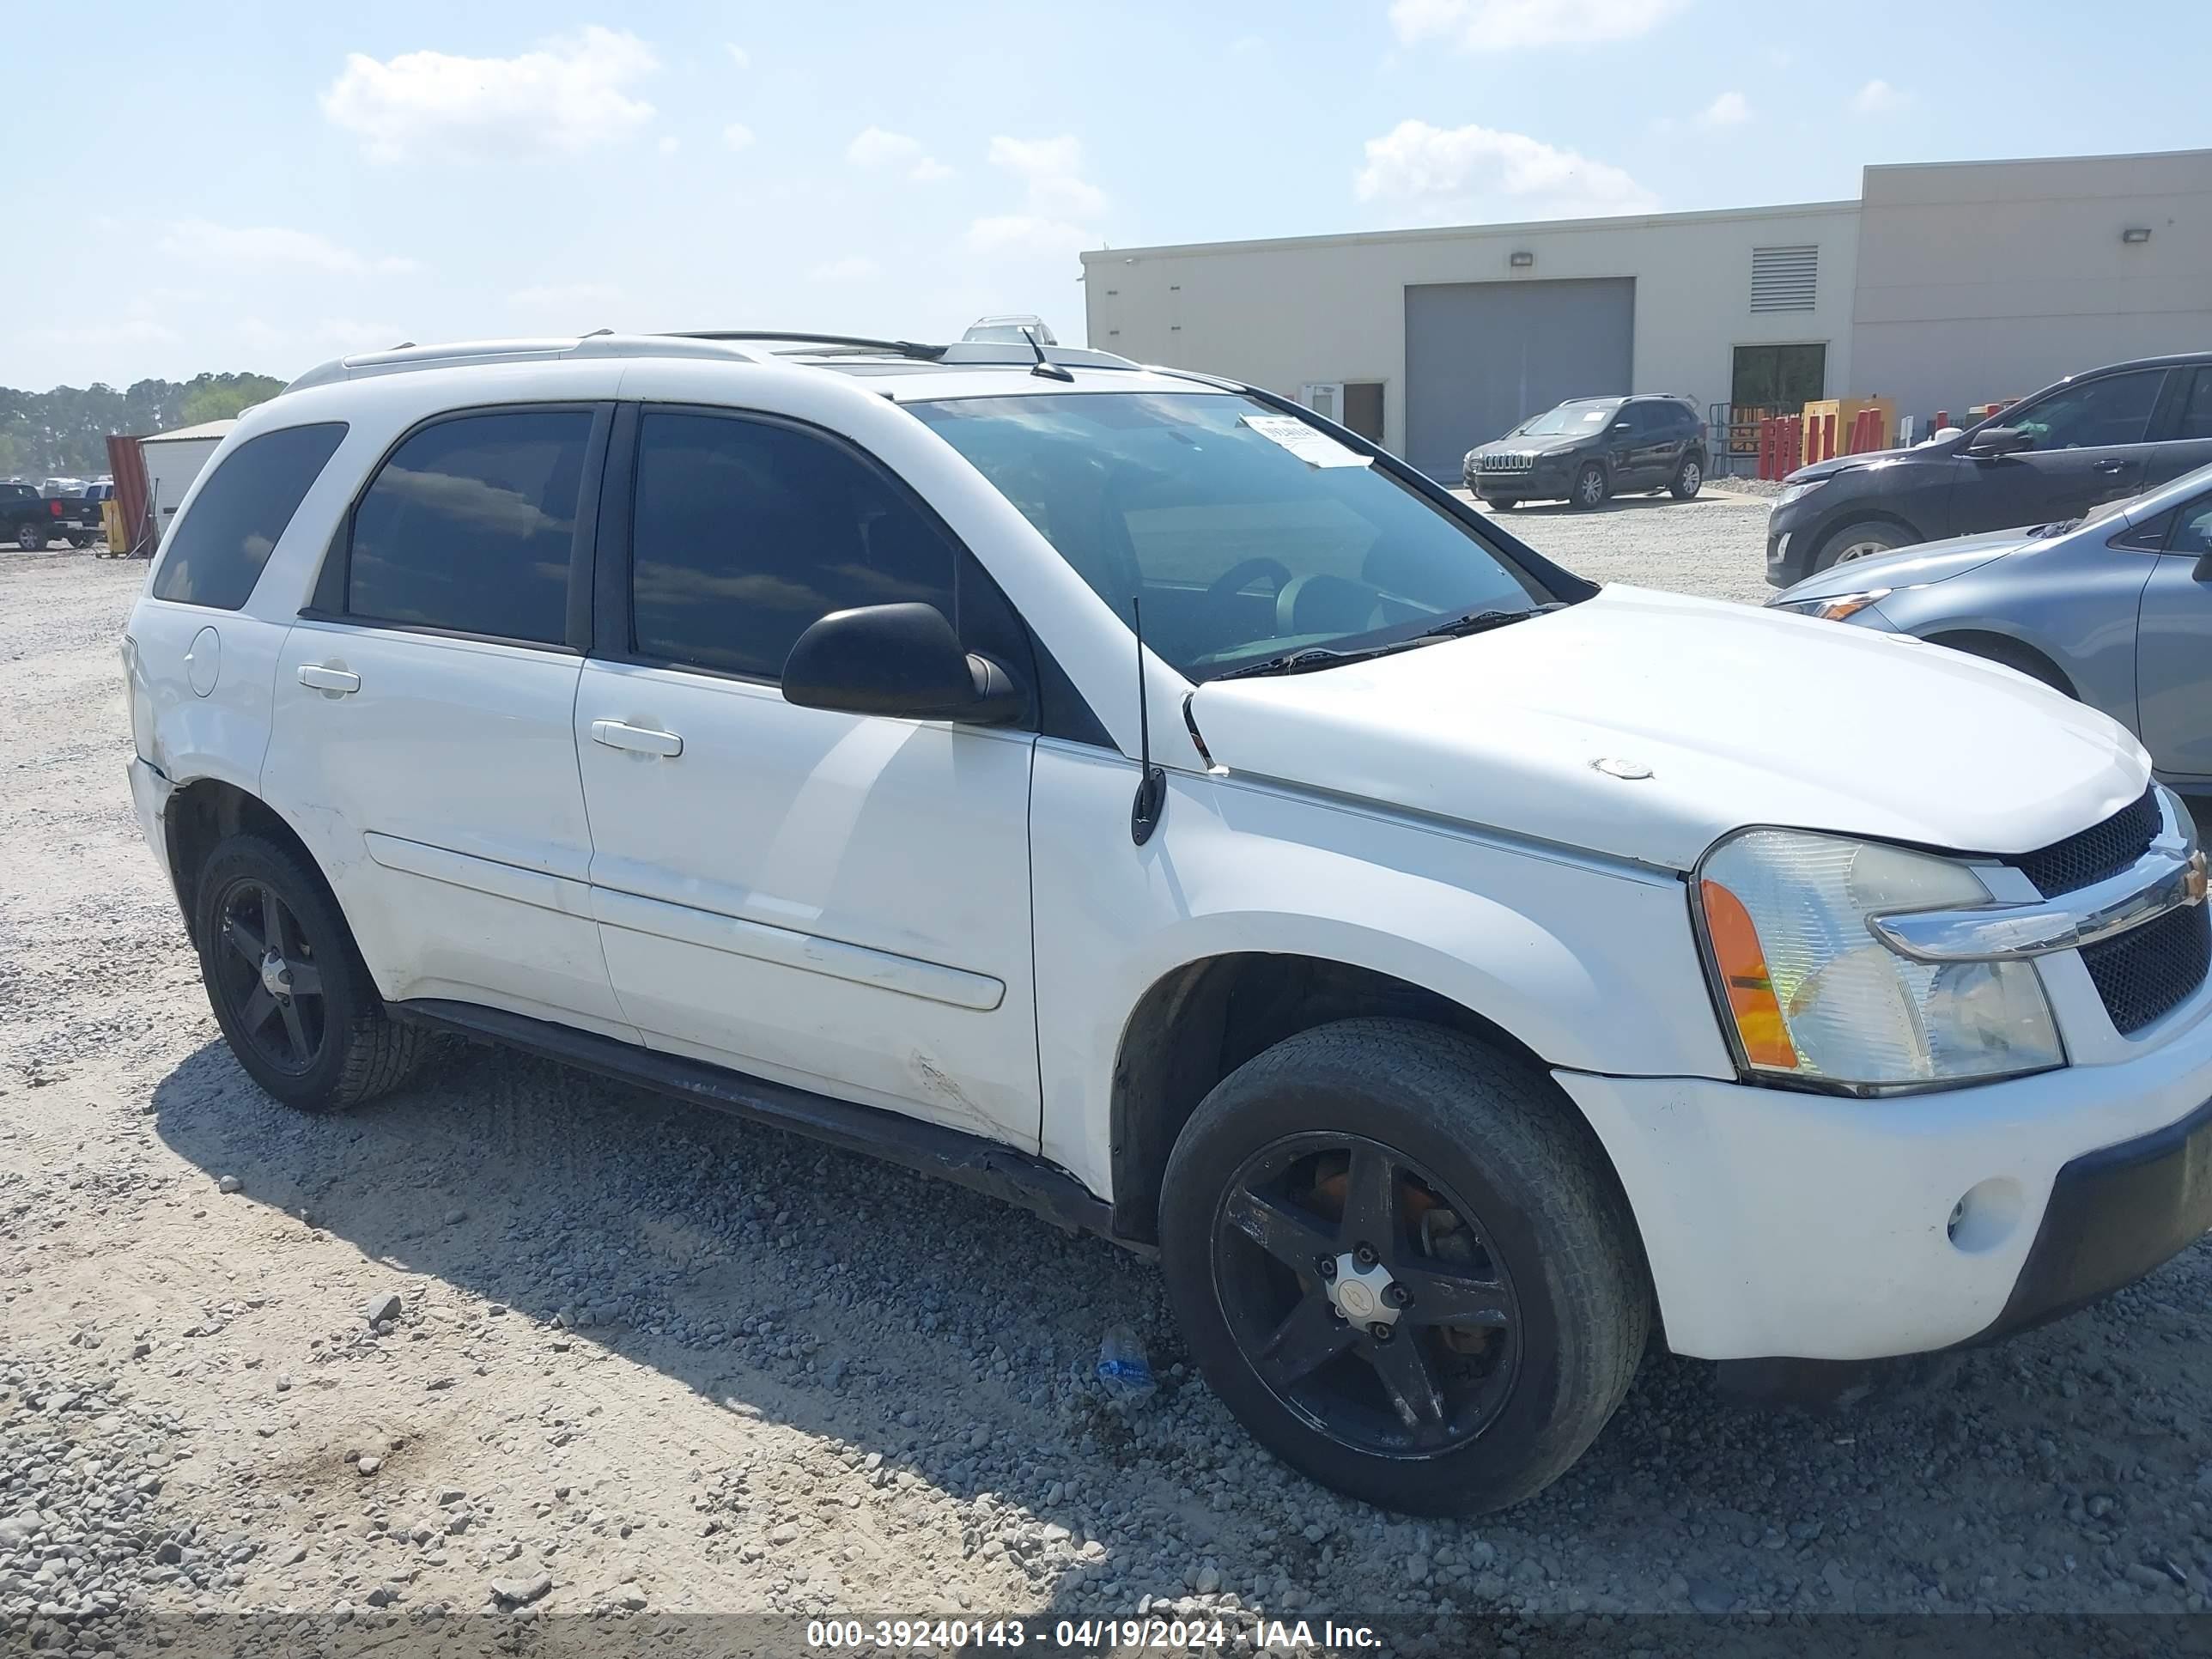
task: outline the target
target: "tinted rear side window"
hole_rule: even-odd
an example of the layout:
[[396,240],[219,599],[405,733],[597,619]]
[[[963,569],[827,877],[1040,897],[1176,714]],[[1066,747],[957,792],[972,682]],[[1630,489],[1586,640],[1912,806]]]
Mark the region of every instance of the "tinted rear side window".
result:
[[173,530],[152,592],[157,599],[230,610],[240,608],[251,595],[267,559],[307,493],[346,434],[344,422],[330,422],[283,428],[249,439],[224,459]]
[[360,617],[538,643],[562,643],[580,495],[593,416],[587,410],[504,411],[441,421],[408,437],[384,465],[354,511],[345,611]]

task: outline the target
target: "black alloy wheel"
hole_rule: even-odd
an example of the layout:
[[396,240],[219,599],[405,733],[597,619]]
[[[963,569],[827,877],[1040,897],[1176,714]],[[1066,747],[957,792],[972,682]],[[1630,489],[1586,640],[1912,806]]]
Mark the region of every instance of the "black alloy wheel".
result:
[[328,1019],[321,971],[313,945],[297,916],[271,884],[250,877],[233,881],[216,901],[220,930],[213,989],[224,1000],[230,1025],[268,1066],[283,1073],[303,1075],[313,1067],[328,1036]]
[[1235,1340],[1255,1372],[1291,1413],[1341,1446],[1376,1457],[1428,1457],[1467,1445],[1492,1424],[1510,1393],[1521,1359],[1519,1307],[1511,1283],[1478,1218],[1437,1176],[1408,1155],[1364,1136],[1301,1133],[1279,1139],[1251,1156],[1224,1188],[1213,1229],[1214,1287]]

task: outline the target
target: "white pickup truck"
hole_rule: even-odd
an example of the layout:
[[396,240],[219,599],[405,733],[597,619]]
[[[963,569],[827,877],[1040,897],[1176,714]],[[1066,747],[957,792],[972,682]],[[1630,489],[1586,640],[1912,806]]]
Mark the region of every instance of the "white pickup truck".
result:
[[1488,1508],[1532,1494],[1575,1462],[1617,1407],[1655,1329],[1675,1352],[1727,1362],[1859,1362],[1996,1337],[2131,1280],[2212,1224],[2212,1018],[2203,859],[2189,818],[2120,726],[2014,672],[1915,641],[1574,577],[1374,446],[1260,391],[1072,349],[732,335],[596,337],[413,349],[327,364],[243,417],[187,496],[128,624],[132,789],[239,1063],[276,1098],[310,1110],[352,1105],[403,1084],[432,1030],[486,1036],[939,1170],[1158,1256],[1188,1346],[1211,1386],[1261,1441],[1322,1481],[1406,1510]]

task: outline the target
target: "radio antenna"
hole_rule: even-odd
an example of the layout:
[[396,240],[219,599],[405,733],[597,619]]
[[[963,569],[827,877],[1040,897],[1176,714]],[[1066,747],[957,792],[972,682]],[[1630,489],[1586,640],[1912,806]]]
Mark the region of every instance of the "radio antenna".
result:
[[1148,704],[1140,603],[1138,596],[1132,594],[1133,627],[1136,639],[1140,728],[1140,778],[1132,805],[1130,827],[1133,842],[1140,847],[1147,843],[1161,820],[1166,802],[1166,776],[1164,769],[1153,763],[1150,754]]

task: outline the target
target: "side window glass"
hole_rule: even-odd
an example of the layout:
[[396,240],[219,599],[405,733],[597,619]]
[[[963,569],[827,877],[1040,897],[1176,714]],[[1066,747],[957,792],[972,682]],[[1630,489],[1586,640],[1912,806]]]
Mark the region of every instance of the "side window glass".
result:
[[2212,440],[2212,368],[2198,368],[2194,373],[2189,394],[2181,413],[2178,437],[2183,440]]
[[933,524],[876,470],[842,445],[811,433],[765,421],[648,410],[641,419],[633,528],[633,648],[642,657],[776,682],[793,643],[808,626],[832,611],[911,600],[930,603],[956,623],[955,548]]
[[246,602],[273,548],[348,429],[341,422],[281,428],[251,439],[228,455],[172,532],[153,586],[154,598],[236,611]]
[[2212,550],[2212,496],[2199,498],[2180,507],[2165,550],[2170,554],[2199,557]]
[[2175,520],[2176,511],[2170,509],[2130,528],[2125,528],[2108,538],[2107,546],[2156,552],[2164,547],[2167,534]]
[[345,610],[361,617],[544,644],[562,643],[578,506],[592,416],[588,411],[561,410],[489,413],[437,422],[405,440],[379,472],[354,512]]
[[2037,452],[2125,445],[2143,442],[2166,371],[2153,369],[2114,375],[2062,389],[2028,408],[2002,417],[2000,424],[2015,428],[2026,434]]

